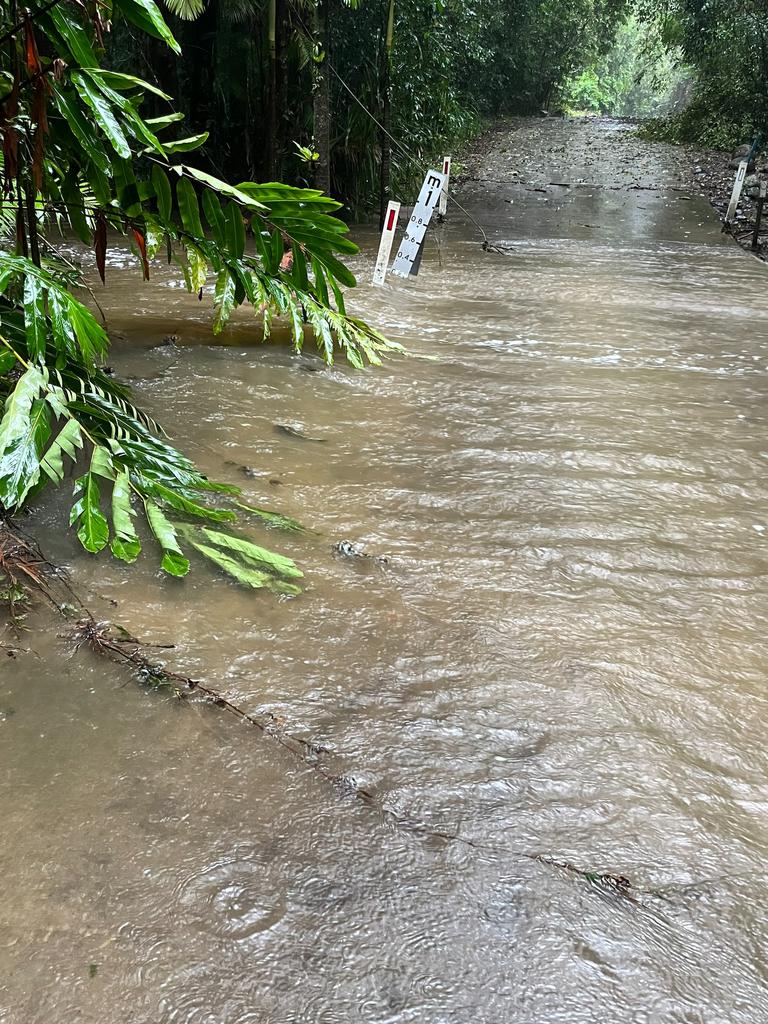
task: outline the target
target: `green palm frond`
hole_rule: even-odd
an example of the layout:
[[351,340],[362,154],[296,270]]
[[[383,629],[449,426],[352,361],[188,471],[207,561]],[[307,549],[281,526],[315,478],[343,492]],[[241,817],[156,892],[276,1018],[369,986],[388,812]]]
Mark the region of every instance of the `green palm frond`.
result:
[[165,0],[165,4],[171,13],[184,20],[194,20],[200,16],[205,9],[205,0]]

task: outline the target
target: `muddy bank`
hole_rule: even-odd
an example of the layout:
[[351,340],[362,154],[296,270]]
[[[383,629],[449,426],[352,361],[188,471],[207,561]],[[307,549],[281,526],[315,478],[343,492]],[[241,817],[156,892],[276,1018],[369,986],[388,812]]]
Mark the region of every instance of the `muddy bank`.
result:
[[[693,151],[692,174],[697,186],[709,200],[722,222],[724,222],[734,183],[736,171],[732,165],[732,153],[718,151]],[[765,179],[768,168],[765,157],[761,156],[757,160],[755,174],[748,174],[731,231],[736,241],[744,248],[752,251],[752,243],[757,213],[757,182]],[[764,260],[768,259],[768,209],[763,218],[756,254]]]

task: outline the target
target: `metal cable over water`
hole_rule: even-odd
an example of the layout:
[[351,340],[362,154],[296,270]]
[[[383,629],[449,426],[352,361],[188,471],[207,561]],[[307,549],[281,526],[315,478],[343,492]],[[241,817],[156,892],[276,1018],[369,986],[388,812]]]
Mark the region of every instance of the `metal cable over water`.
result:
[[[406,146],[387,129],[363,102],[337,70],[326,54],[323,62],[354,101],[369,118],[401,153],[408,160],[418,168],[423,175],[428,169],[422,159],[409,150]],[[494,251],[502,255],[508,254],[491,242],[484,228],[477,220],[450,192],[446,190],[446,195],[449,202],[453,203],[476,228],[482,236],[483,240],[482,247],[484,251]],[[292,8],[308,38],[313,38],[312,34],[308,28],[295,4],[291,3]]]

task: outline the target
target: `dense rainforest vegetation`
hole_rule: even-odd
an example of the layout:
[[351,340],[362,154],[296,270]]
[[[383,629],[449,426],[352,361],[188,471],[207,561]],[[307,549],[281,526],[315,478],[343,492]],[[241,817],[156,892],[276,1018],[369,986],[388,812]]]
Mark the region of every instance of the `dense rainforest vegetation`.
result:
[[402,145],[392,153],[393,189],[403,196],[414,188],[425,159],[451,150],[476,131],[483,119],[501,114],[535,114],[542,110],[636,116],[673,115],[664,130],[670,138],[727,147],[751,137],[767,119],[768,50],[764,4],[759,0],[586,0],[491,0],[479,5],[437,0],[167,0],[173,26],[183,53],[170,61],[160,45],[123,24],[109,36],[109,59],[114,68],[140,72],[176,98],[195,131],[209,131],[208,168],[222,175],[330,185],[332,193],[359,212],[378,207],[381,155],[390,149],[380,127],[385,124]]
[[748,141],[768,128],[768,11],[765,0],[640,0],[639,13],[653,29],[657,45],[676,55],[678,65],[688,66],[693,74],[689,100],[666,125],[657,126],[659,134],[674,141],[693,141],[715,148],[728,148]]
[[[329,362],[338,350],[356,367],[379,362],[381,353],[394,347],[368,325],[347,315],[342,290],[356,281],[339,257],[358,251],[333,213],[339,205],[317,190],[245,181],[235,187],[187,163],[187,154],[205,142],[205,134],[184,135],[167,93],[133,75],[103,67],[103,42],[111,19],[125,21],[174,52],[179,46],[153,0],[115,0],[114,7],[50,0],[33,13],[4,4],[3,59],[3,210],[10,242],[0,253],[0,390],[4,409],[0,429],[0,505],[5,513],[17,511],[45,486],[63,483],[73,463],[80,467],[70,519],[84,548],[96,554],[108,546],[115,557],[132,563],[143,547],[135,522],[140,514],[160,550],[162,568],[171,575],[184,576],[190,568],[185,551],[192,549],[244,584],[294,594],[300,572],[292,563],[231,530],[239,513],[291,527],[292,523],[242,503],[238,488],[212,482],[167,442],[163,428],[131,403],[125,388],[103,368],[110,340],[95,314],[73,294],[81,274],[59,246],[56,229],[69,231],[94,250],[99,275],[104,281],[109,230],[125,234],[133,246],[141,276],[149,280],[151,259],[162,249],[169,262],[176,262],[189,290],[203,297],[210,272],[215,275],[213,331],[221,329],[237,306],[247,303],[257,311],[266,332],[273,314],[289,322],[297,349],[308,330]],[[152,117],[140,111],[149,95],[163,103],[164,114]]]
[[373,211],[391,191],[407,201],[428,160],[472,135],[487,116],[571,110],[641,115],[669,111],[674,115],[657,132],[723,146],[745,141],[767,125],[768,55],[763,0],[489,0],[478,6],[450,0],[166,0],[163,10],[152,0],[42,0],[32,9],[0,0],[0,78],[4,247],[0,252],[0,399],[0,512],[14,513],[46,485],[62,483],[68,461],[81,467],[71,519],[85,548],[133,562],[142,546],[134,521],[140,513],[160,550],[165,571],[186,574],[190,547],[248,585],[292,590],[295,567],[230,530],[238,514],[270,517],[241,503],[236,489],[212,483],[166,441],[162,428],[130,403],[126,390],[103,369],[109,338],[88,304],[75,297],[80,271],[57,247],[56,237],[67,231],[92,248],[103,280],[108,230],[126,235],[145,279],[156,253],[177,264],[189,289],[202,295],[212,274],[216,331],[239,305],[251,304],[267,330],[274,315],[289,322],[297,349],[310,336],[328,361],[341,351],[355,368],[376,362],[393,346],[372,327],[347,314],[343,290],[356,284],[342,259],[357,250],[336,213],[344,203],[352,212]]

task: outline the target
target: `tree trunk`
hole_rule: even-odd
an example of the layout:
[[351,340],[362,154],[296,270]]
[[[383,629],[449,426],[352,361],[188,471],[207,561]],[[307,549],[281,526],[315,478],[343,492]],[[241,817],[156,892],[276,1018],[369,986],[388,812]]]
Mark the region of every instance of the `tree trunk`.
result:
[[314,15],[314,30],[315,42],[323,58],[315,64],[313,98],[314,134],[314,148],[319,155],[315,165],[315,187],[330,195],[330,103],[329,70],[327,64],[329,57],[328,8],[329,0],[315,0]]
[[380,171],[380,222],[379,229],[383,231],[387,205],[391,198],[391,98],[390,94],[391,84],[391,60],[394,30],[394,6],[395,0],[390,0],[389,4],[385,38],[382,78],[381,130],[380,135],[381,158]]
[[287,7],[286,0],[276,0],[276,39],[275,106],[276,113],[275,130],[275,166],[274,170],[275,180],[282,180],[285,155],[288,145],[288,139],[286,135],[286,127],[288,95],[288,57],[287,50],[288,44]]
[[277,176],[277,153],[278,149],[277,136],[277,45],[276,36],[277,14],[277,0],[268,0],[267,7],[267,30],[269,57],[268,66],[267,93],[267,175],[270,180],[275,180]]

